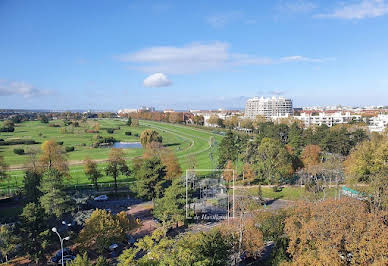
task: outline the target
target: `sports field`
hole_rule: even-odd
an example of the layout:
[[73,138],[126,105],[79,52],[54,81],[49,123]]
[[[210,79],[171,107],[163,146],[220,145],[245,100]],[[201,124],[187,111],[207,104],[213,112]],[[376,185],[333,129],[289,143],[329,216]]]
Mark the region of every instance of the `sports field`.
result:
[[[163,123],[147,121],[140,121],[140,125],[135,127],[126,125],[126,120],[120,119],[90,119],[85,122],[80,122],[80,127],[65,126],[62,120],[50,121],[50,123],[59,125],[61,127],[52,127],[39,121],[30,121],[24,122],[15,126],[15,132],[9,133],[0,132],[0,139],[7,141],[15,139],[31,139],[40,143],[31,145],[12,145],[0,146],[0,155],[4,157],[10,168],[9,174],[10,178],[0,181],[0,189],[19,187],[22,185],[24,164],[28,159],[30,149],[40,149],[41,144],[46,140],[54,139],[58,142],[63,142],[63,147],[74,146],[75,150],[71,152],[66,153],[70,166],[70,172],[71,178],[65,181],[68,185],[81,184],[88,184],[89,182],[83,172],[82,160],[87,156],[98,161],[101,169],[104,167],[110,148],[92,148],[93,138],[96,134],[105,137],[113,137],[119,141],[124,142],[138,142],[141,132],[147,128],[151,128],[159,132],[163,139],[163,145],[175,153],[183,170],[185,170],[188,164],[188,158],[195,157],[197,162],[197,168],[212,168],[215,166],[216,158],[211,161],[209,155],[211,148],[209,143],[212,136],[218,143],[223,136],[208,131],[181,125]],[[129,165],[134,157],[143,155],[143,149],[130,148],[125,150]],[[25,150],[26,154],[22,155],[18,155],[14,153],[14,148],[21,148]],[[99,128],[99,133],[87,133],[87,131],[96,127],[97,123]],[[134,177],[127,177],[121,176],[119,181],[131,181]],[[103,182],[112,182],[112,178],[104,176],[100,181]],[[113,135],[107,132],[106,128],[115,128]],[[133,134],[129,136],[124,133],[129,131]],[[216,150],[214,147],[213,152],[215,157]]]

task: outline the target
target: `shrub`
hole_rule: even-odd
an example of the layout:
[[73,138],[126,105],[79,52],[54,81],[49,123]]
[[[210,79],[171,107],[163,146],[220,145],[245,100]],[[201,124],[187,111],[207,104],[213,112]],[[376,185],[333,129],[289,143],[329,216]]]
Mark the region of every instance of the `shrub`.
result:
[[128,131],[126,133],[125,131],[125,135],[131,136],[132,134],[132,132]]
[[24,149],[20,148],[16,148],[13,150],[15,154],[22,155],[25,153]]
[[61,127],[59,124],[49,123],[49,125],[47,126],[51,127],[55,127],[56,128]]
[[62,141],[57,142],[58,145],[63,145],[64,142]]
[[139,137],[139,134],[137,133],[134,134],[135,137]]
[[20,145],[24,144],[27,145],[38,144],[38,142],[33,141],[35,140],[31,140],[25,139],[27,140],[19,139],[15,139],[11,140],[5,141],[0,141],[0,146],[11,145]]
[[14,127],[12,126],[8,127],[4,127],[0,128],[0,132],[14,132]]
[[69,147],[65,147],[65,151],[67,152],[71,152],[75,150],[74,146],[67,146]]
[[108,128],[106,129],[107,133],[112,134],[114,133],[114,129],[110,128]]

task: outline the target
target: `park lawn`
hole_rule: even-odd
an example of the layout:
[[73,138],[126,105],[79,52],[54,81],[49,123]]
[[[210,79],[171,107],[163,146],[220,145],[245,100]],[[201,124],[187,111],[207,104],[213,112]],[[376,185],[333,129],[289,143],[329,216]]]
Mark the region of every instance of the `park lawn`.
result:
[[[281,191],[277,192],[273,191],[272,187],[262,187],[262,193],[264,198],[277,199],[290,200],[294,201],[304,199],[311,199],[314,195],[306,191],[304,187],[296,186],[285,186]],[[251,188],[239,189],[234,193],[243,194],[247,194],[253,196],[257,196],[259,187],[249,187]],[[328,188],[326,191],[326,198],[334,198],[335,194],[335,188]],[[316,197],[321,198],[323,197],[323,192],[317,194]]]
[[[136,132],[139,136],[144,129],[151,128],[159,132],[163,138],[163,144],[169,149],[175,153],[184,172],[188,166],[188,158],[194,156],[197,162],[197,168],[205,169],[216,168],[216,148],[213,149],[214,157],[211,162],[209,155],[210,150],[209,143],[210,137],[214,137],[218,144],[222,138],[220,135],[207,131],[182,125],[171,124],[158,122],[144,121],[140,121],[139,127],[127,127],[125,119],[93,119],[81,124],[79,128],[74,128],[74,133],[68,133],[62,134],[61,128],[48,127],[48,124],[44,124],[39,121],[29,121],[18,124],[13,133],[0,133],[0,138],[7,139],[15,138],[34,139],[35,141],[42,142],[49,139],[53,139],[64,142],[63,146],[75,146],[75,151],[66,154],[70,163],[70,179],[66,179],[66,184],[70,186],[78,184],[88,184],[90,183],[83,171],[83,165],[78,164],[87,156],[93,159],[107,159],[110,149],[108,148],[92,148],[93,136],[98,134],[104,136],[112,136],[121,141],[139,141],[139,137],[133,136]],[[8,164],[13,165],[21,165],[28,159],[28,155],[16,155],[12,150],[17,147],[24,148],[26,151],[32,147],[40,148],[41,144],[34,145],[22,145],[0,146],[0,156],[3,156]],[[0,181],[0,190],[11,188],[23,187],[24,170],[14,170],[9,172],[10,179]],[[125,152],[129,164],[132,159],[143,154],[143,149],[126,149]],[[92,128],[97,121],[100,125],[100,133],[84,133],[85,129]],[[129,177],[121,176],[117,179],[121,182],[130,182],[134,180],[133,176]],[[102,128],[116,128],[120,126],[120,130],[115,130],[115,134],[109,134]],[[112,177],[104,176],[99,180],[106,183],[113,182]],[[105,162],[99,162],[99,167],[102,171],[106,164]],[[58,120],[49,122],[63,125],[63,122]],[[132,136],[126,136],[125,131],[132,131]]]

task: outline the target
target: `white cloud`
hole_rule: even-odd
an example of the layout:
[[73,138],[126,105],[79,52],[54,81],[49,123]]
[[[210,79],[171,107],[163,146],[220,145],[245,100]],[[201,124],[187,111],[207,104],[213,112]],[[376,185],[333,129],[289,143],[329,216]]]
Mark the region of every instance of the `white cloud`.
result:
[[347,4],[343,4],[331,12],[327,14],[319,14],[314,17],[320,18],[331,18],[352,19],[356,19],[371,18],[381,16],[388,14],[388,4],[383,0],[361,0],[361,1],[354,3]]
[[47,90],[42,90],[24,82],[14,81],[9,81],[3,80],[1,81],[0,82],[0,96],[6,96],[19,95],[24,97],[27,98],[46,95],[51,94],[51,91]]
[[215,42],[211,43],[194,43],[180,47],[170,46],[160,46],[142,49],[136,52],[117,56],[118,60],[131,63],[130,69],[134,69],[149,73],[185,74],[190,73],[196,73],[205,71],[218,70],[229,67],[252,65],[263,65],[280,63],[299,62],[303,61],[317,63],[327,61],[327,59],[314,59],[301,56],[284,57],[280,59],[276,59],[247,54],[230,52],[229,45],[224,42]]
[[292,56],[282,57],[280,60],[284,62],[305,62],[318,63],[322,63],[328,61],[332,61],[336,59],[334,58],[311,58],[298,55],[294,55],[296,56]]
[[172,83],[167,77],[165,74],[161,73],[156,73],[149,76],[145,79],[143,83],[145,87],[166,87],[171,85]]
[[243,12],[239,11],[233,11],[229,12],[226,12],[215,14],[205,17],[205,22],[207,23],[214,28],[222,28],[227,25],[235,22],[240,23],[248,24],[249,25],[256,24],[257,20],[256,19],[251,17],[247,17]]
[[318,7],[315,3],[309,1],[303,0],[300,0],[296,1],[282,1],[279,6],[279,10],[283,12],[292,13],[307,13],[312,11]]
[[147,48],[141,50],[133,53],[121,55],[117,57],[120,61],[133,63],[135,65],[131,67],[148,73],[152,73],[157,72],[179,74],[193,73],[211,70],[217,70],[229,66],[253,64],[266,64],[271,63],[270,59],[250,55],[233,53],[229,52],[229,46],[227,43],[219,42],[205,44],[201,43],[195,43],[183,46],[184,47],[166,46],[162,46]]

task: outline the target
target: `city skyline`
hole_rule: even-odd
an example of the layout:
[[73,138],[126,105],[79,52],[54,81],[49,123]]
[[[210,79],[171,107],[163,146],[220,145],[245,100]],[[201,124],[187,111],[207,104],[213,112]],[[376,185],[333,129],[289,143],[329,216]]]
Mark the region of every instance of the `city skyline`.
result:
[[345,1],[341,4],[324,1],[277,1],[262,3],[255,1],[246,1],[243,6],[231,1],[217,2],[198,1],[194,3],[137,1],[110,1],[56,2],[39,0],[34,2],[4,1],[0,3],[1,24],[0,28],[6,40],[0,43],[0,90],[1,108],[42,109],[80,109],[115,110],[126,108],[136,108],[142,105],[154,106],[161,110],[169,108],[184,110],[192,109],[243,108],[247,99],[256,96],[282,96],[293,99],[294,107],[336,105],[364,106],[369,105],[388,105],[383,99],[388,97],[388,82],[386,70],[388,66],[388,38],[385,33],[388,22],[388,2],[381,0],[367,0]]

